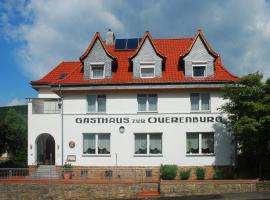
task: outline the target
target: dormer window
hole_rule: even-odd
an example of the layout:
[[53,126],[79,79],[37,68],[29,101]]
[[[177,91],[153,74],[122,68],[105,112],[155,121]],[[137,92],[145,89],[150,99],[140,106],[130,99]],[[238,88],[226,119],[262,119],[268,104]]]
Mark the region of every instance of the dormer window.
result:
[[104,63],[92,63],[91,66],[91,70],[90,75],[91,79],[103,79],[105,78],[105,74]]
[[154,78],[155,76],[155,64],[152,62],[141,62],[140,65],[140,77],[143,78]]
[[198,78],[202,77],[206,77],[206,64],[194,64],[192,65],[193,71],[193,72],[192,76],[194,77],[198,77]]

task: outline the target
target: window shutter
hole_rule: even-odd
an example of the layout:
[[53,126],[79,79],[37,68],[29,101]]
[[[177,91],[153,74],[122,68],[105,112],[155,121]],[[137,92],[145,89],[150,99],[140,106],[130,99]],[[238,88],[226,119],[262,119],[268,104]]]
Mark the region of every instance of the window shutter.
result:
[[87,63],[84,63],[84,79],[89,80],[90,78],[90,65],[87,65]]
[[106,96],[104,95],[98,95],[97,99],[98,105],[98,112],[106,112]]
[[157,111],[157,95],[155,94],[151,94],[148,96],[149,110],[150,111]]
[[87,96],[88,108],[88,112],[96,112],[95,106],[96,102],[96,96],[94,95],[89,95]]
[[185,76],[188,77],[192,77],[192,61],[185,61]]
[[198,111],[199,109],[199,99],[200,97],[198,93],[193,93],[193,95],[192,93],[190,97],[191,103],[191,110],[194,111]]
[[137,96],[138,106],[138,111],[146,111],[146,102],[147,100],[146,95],[141,95],[143,94]]
[[210,95],[208,94],[201,94],[201,110],[210,110]]

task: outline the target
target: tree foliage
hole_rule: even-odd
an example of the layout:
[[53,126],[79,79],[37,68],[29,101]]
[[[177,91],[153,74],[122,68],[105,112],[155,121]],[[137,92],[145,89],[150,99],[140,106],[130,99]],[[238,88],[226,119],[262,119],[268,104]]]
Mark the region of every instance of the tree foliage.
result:
[[12,161],[19,163],[26,163],[27,153],[27,120],[25,116],[24,116],[19,112],[18,112],[14,109],[9,109],[1,121],[0,126],[0,153],[3,153],[8,152]]
[[241,157],[245,159],[247,163],[254,163],[255,175],[261,177],[266,175],[267,164],[269,166],[270,148],[270,79],[264,82],[262,74],[254,73],[241,78],[233,84],[227,85],[224,89],[224,98],[229,100],[222,108],[228,115],[231,127],[233,129]]

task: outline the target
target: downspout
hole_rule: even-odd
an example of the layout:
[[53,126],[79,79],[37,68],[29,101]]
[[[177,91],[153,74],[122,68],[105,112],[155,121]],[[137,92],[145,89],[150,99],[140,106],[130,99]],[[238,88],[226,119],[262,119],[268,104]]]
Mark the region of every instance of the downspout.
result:
[[62,162],[61,163],[63,167],[64,163],[64,150],[63,143],[64,145],[63,138],[63,134],[64,136],[63,129],[63,97],[61,89],[61,84],[58,85],[60,97],[61,102],[60,106],[61,104],[61,152],[62,150],[61,155],[62,159],[61,157]]

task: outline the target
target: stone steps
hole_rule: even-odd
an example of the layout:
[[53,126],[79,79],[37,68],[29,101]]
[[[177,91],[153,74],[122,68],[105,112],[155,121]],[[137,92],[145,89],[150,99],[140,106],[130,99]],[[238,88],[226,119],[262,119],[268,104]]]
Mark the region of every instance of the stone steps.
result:
[[31,176],[31,178],[40,179],[59,179],[60,177],[59,173],[56,171],[56,167],[55,166],[45,165],[40,165],[37,169],[35,173]]

